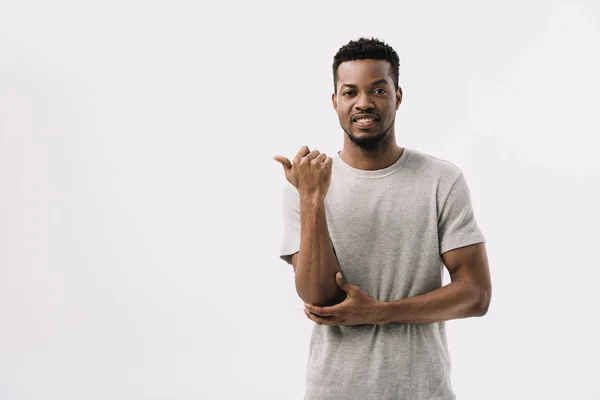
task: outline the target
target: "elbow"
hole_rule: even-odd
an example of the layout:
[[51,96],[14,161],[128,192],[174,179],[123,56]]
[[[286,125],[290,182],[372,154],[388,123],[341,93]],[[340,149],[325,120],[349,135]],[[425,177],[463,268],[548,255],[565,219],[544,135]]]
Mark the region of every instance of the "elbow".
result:
[[322,287],[317,287],[317,290],[305,287],[302,283],[297,281],[296,284],[296,291],[298,295],[303,301],[304,303],[322,307],[331,306],[339,303],[345,299],[346,293],[340,289],[334,291],[328,290]]
[[480,317],[485,316],[487,313],[490,305],[491,299],[491,288],[489,289],[484,289],[480,290],[477,299],[476,305],[475,316]]
[[345,298],[347,294],[343,293],[343,298],[339,293],[331,294],[327,294],[323,293],[308,295],[301,292],[297,290],[298,295],[302,299],[304,303],[322,307],[332,306],[342,302]]

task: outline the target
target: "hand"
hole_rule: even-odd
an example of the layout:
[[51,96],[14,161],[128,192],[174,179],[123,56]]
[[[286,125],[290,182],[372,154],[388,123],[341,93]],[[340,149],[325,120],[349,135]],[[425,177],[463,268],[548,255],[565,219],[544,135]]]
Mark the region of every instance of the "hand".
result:
[[316,150],[309,151],[307,145],[300,148],[292,164],[286,157],[278,156],[272,158],[283,165],[286,178],[292,185],[294,185],[302,197],[314,199],[324,199],[330,185],[333,159]]
[[322,307],[306,304],[304,311],[308,318],[320,325],[368,325],[373,324],[380,325],[384,325],[383,310],[383,302],[377,300],[373,298],[357,286],[350,284],[343,279],[342,275],[339,271],[336,275],[336,281],[338,285],[347,295],[346,299],[340,303],[332,306]]

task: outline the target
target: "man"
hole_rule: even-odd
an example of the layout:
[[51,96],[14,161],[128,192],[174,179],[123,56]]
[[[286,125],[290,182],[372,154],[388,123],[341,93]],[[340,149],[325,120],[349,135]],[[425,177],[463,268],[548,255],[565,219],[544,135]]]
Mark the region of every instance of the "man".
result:
[[[284,235],[280,258],[293,265],[297,292],[305,303],[305,315],[314,322],[307,368],[305,400],[455,400],[450,379],[451,364],[447,346],[444,320],[485,315],[490,304],[491,284],[484,237],[475,220],[468,186],[460,169],[451,163],[396,144],[394,124],[396,112],[402,102],[402,91],[398,84],[399,58],[393,48],[376,39],[361,38],[340,48],[333,61],[334,89],[331,100],[345,134],[342,150],[331,157],[303,146],[292,162],[280,155],[273,158],[283,165],[287,181],[284,193]],[[448,269],[452,282],[441,288],[444,266]]]

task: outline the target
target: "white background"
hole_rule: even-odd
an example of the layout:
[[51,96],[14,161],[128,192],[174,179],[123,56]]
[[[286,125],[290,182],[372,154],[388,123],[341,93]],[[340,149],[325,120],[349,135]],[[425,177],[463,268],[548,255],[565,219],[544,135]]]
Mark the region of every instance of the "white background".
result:
[[401,58],[400,81],[405,96],[396,118],[397,143],[450,161],[462,169],[470,187],[477,220],[486,237],[493,284],[492,303],[487,316],[447,322],[454,388],[458,399],[600,399],[600,335],[598,238],[599,214],[600,5],[597,1],[323,2],[221,2],[113,0],[103,2],[4,0],[0,1],[0,400],[103,399],[302,399],[312,321],[307,319],[294,287],[292,268],[278,258],[282,230],[281,190],[285,180],[282,167],[271,158],[278,153],[291,159],[303,144],[330,154],[342,148],[343,133],[331,104],[333,55],[342,45],[361,36],[378,37],[394,47]]

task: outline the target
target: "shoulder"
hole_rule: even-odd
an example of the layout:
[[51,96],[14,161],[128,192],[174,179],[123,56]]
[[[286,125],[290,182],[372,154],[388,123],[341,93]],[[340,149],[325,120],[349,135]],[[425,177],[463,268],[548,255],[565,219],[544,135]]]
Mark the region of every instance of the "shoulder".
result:
[[411,165],[415,170],[439,181],[452,183],[462,174],[462,170],[455,164],[449,161],[415,149],[409,149],[410,153],[410,158],[409,160]]

